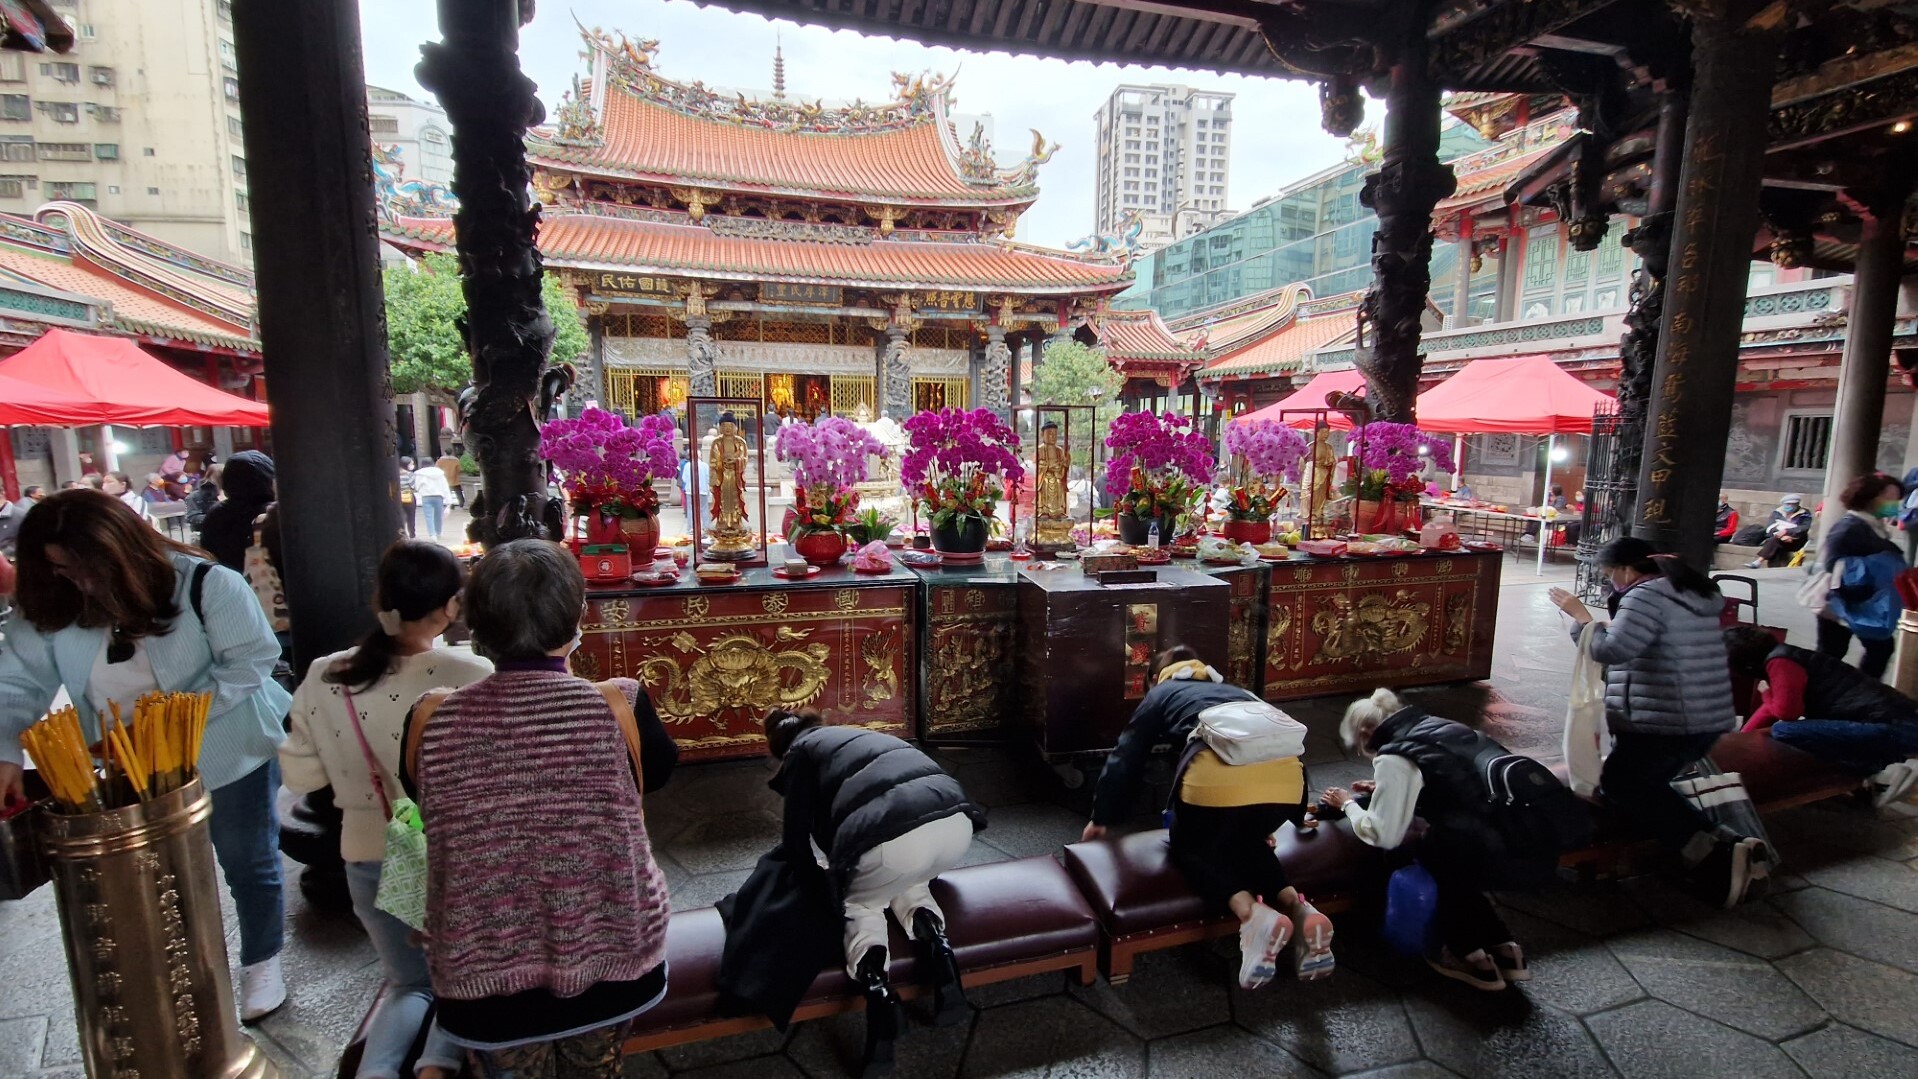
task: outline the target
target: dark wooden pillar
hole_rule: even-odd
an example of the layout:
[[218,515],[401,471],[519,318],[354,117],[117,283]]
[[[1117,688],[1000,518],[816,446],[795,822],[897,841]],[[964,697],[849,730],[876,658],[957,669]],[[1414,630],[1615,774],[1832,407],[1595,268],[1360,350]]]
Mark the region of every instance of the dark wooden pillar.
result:
[[568,382],[562,369],[548,370],[547,359],[555,333],[541,298],[542,264],[535,242],[540,207],[529,198],[530,174],[522,141],[527,130],[545,118],[534,83],[520,71],[517,48],[522,9],[530,19],[533,5],[519,0],[438,0],[438,20],[444,42],[424,44],[417,77],[439,100],[453,127],[454,194],[461,204],[454,217],[466,312],[464,331],[473,365],[473,388],[460,401],[464,442],[480,466],[484,487],[472,508],[471,538],[488,545],[529,537],[557,539],[563,536],[562,503],[546,494],[546,467],[538,453],[538,422]]
[[1421,323],[1430,286],[1431,214],[1436,203],[1456,190],[1454,172],[1438,160],[1440,129],[1440,85],[1428,75],[1426,41],[1422,25],[1407,38],[1390,72],[1381,170],[1367,178],[1359,199],[1378,214],[1379,226],[1373,238],[1372,263],[1375,278],[1361,306],[1361,333],[1354,364],[1365,374],[1376,419],[1403,422],[1413,421],[1422,359],[1420,352]]
[[1663,316],[1651,386],[1634,533],[1702,569],[1710,567],[1715,510],[1723,473],[1739,356],[1739,343],[1766,144],[1770,91],[1779,46],[1774,34],[1744,28],[1729,20],[1700,14],[1693,20],[1693,88],[1686,131]]
[[1892,339],[1904,262],[1903,209],[1909,186],[1902,175],[1894,186],[1861,199],[1867,214],[1855,262],[1844,348],[1838,383],[1832,437],[1824,485],[1825,523],[1834,522],[1843,511],[1836,497],[1852,479],[1876,469],[1891,362]]
[[234,22],[254,236],[256,290],[277,468],[284,580],[292,621],[296,671],[319,656],[345,647],[371,624],[374,573],[382,551],[399,535],[395,414],[390,394],[358,13],[356,0],[325,0],[282,6],[256,1],[235,5]]

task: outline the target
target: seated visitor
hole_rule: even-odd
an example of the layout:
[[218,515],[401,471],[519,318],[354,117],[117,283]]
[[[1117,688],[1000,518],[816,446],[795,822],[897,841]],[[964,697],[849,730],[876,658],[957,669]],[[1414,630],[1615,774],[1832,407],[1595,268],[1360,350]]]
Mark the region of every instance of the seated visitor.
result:
[[1722,492],[1716,509],[1714,537],[1715,542],[1722,544],[1731,542],[1739,530],[1740,515],[1729,503],[1725,495]]
[[[1805,546],[1815,519],[1813,514],[1803,508],[1801,495],[1786,495],[1781,498],[1780,505],[1772,511],[1760,537],[1756,539],[1760,546],[1757,558],[1745,563],[1745,568],[1757,568],[1776,565],[1782,556],[1787,556]],[[1739,538],[1754,538],[1746,535]]]
[[641,794],[664,785],[678,754],[639,683],[623,678],[596,685],[567,672],[567,658],[578,645],[586,591],[577,559],[558,545],[531,539],[502,544],[485,555],[469,578],[463,607],[475,652],[494,663],[496,673],[458,690],[426,694],[406,721],[402,780],[417,799],[427,836],[426,927],[429,966],[442,1033],[470,1053],[482,1076],[551,1075],[555,1059],[566,1063],[560,1074],[618,1074],[624,1024],[662,999],[666,989],[665,940],[669,912],[666,882],[651,852]]
[[1770,729],[1773,738],[1856,774],[1871,777],[1881,786],[1877,804],[1884,805],[1907,795],[1918,781],[1918,702],[1836,658],[1778,641],[1768,629],[1741,624],[1724,630],[1727,649],[1733,672],[1765,683],[1761,702],[1743,728],[1746,732]]
[[1189,647],[1179,645],[1156,655],[1151,666],[1152,686],[1135,710],[1107,760],[1095,787],[1092,817],[1081,838],[1094,840],[1125,819],[1145,761],[1156,748],[1169,747],[1180,754],[1168,814],[1170,856],[1196,891],[1211,904],[1228,907],[1241,923],[1239,984],[1250,990],[1275,978],[1280,954],[1291,940],[1299,979],[1322,979],[1333,973],[1332,923],[1290,884],[1282,864],[1273,854],[1274,834],[1285,822],[1299,823],[1307,804],[1303,761],[1297,756],[1232,766],[1194,735],[1203,713],[1216,706],[1260,701],[1255,694],[1227,683]]
[[[436,544],[401,540],[387,550],[378,568],[375,597],[378,624],[353,648],[317,660],[293,697],[288,739],[278,750],[285,787],[296,796],[329,787],[343,817],[339,844],[354,910],[379,956],[387,987],[367,1023],[356,1079],[396,1079],[434,1001],[425,952],[406,923],[375,906],[393,798],[399,796],[400,735],[411,704],[436,687],[463,687],[490,674],[491,664],[465,650],[435,645],[435,641],[457,617],[464,570],[449,550]],[[416,1065],[419,1079],[439,1079],[459,1072],[464,1054],[446,1038],[436,1022],[429,1031]]]
[[[1590,816],[1585,804],[1535,762],[1514,756],[1494,740],[1461,724],[1403,705],[1392,691],[1382,689],[1348,706],[1340,730],[1346,747],[1374,761],[1374,780],[1354,784],[1353,791],[1330,788],[1321,797],[1328,809],[1343,810],[1355,834],[1367,844],[1387,851],[1401,847],[1415,815],[1428,825],[1412,852],[1438,885],[1434,932],[1426,962],[1437,973],[1489,992],[1531,977],[1522,950],[1487,898],[1485,891],[1535,888],[1552,879],[1561,853],[1589,841]],[[1508,776],[1509,791],[1492,790],[1490,776]]]
[[969,849],[974,832],[985,826],[985,809],[969,800],[959,783],[927,755],[898,737],[853,726],[826,726],[817,712],[774,709],[763,719],[768,751],[781,764],[771,786],[784,797],[784,845],[790,858],[810,857],[813,844],[824,856],[833,886],[843,903],[845,966],[866,995],[867,1025],[865,1075],[882,1074],[890,1068],[901,1027],[898,999],[887,982],[887,910],[922,948],[922,959],[933,983],[935,1023],[947,1025],[971,1016],[945,929],[946,918],[928,887],[934,878],[958,865]]
[[[1567,543],[1575,543],[1579,522],[1576,515],[1582,512],[1582,492],[1580,492],[1580,508],[1575,511],[1565,495],[1562,485],[1553,484],[1542,508],[1557,512],[1552,527],[1565,530]],[[1527,524],[1522,535],[1530,538],[1535,542],[1540,533],[1540,523],[1535,521]]]

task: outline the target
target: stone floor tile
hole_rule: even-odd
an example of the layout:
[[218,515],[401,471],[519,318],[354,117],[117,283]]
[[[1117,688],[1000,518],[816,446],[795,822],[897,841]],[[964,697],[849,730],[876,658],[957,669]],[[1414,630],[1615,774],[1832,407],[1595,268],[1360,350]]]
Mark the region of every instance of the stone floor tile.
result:
[[1918,912],[1918,870],[1909,865],[1872,858],[1854,858],[1807,870],[1803,874],[1812,884],[1913,912]]
[[1806,949],[1815,943],[1797,923],[1765,903],[1749,902],[1731,911],[1709,905],[1666,877],[1646,876],[1624,882],[1624,886],[1659,925],[1767,960]]
[[1360,1073],[1352,1073],[1344,1079],[1458,1079],[1457,1074],[1433,1062],[1422,1060],[1416,1062]]
[[378,962],[364,963],[317,982],[289,983],[289,1003],[256,1027],[268,1033],[272,1039],[313,1071],[330,1070],[360,1024],[377,993],[383,974]]
[[1507,911],[1504,918],[1525,953],[1533,977],[1519,988],[1529,998],[1579,1016],[1640,999],[1645,993],[1601,941],[1517,911]]
[[69,989],[63,989],[61,996],[49,999],[45,1043],[41,1051],[41,1067],[51,1067],[78,1063],[82,1061],[76,1016]]
[[987,828],[978,833],[978,839],[1014,858],[1056,854],[1065,844],[1078,841],[1087,821],[1086,817],[1052,804],[1036,802],[993,809],[988,814]]
[[662,845],[666,853],[690,874],[695,876],[719,872],[749,870],[760,856],[777,844],[781,825],[779,816],[765,809],[747,811],[707,817],[690,825],[671,841]]
[[1799,925],[1819,943],[1844,952],[1918,973],[1918,914],[1817,887],[1772,898],[1768,902]]
[[1207,1079],[1211,1077],[1240,1076],[1261,1079],[1317,1079],[1320,1073],[1273,1045],[1233,1025],[1227,1024],[1152,1042],[1147,1049],[1147,1074],[1155,1079]]
[[1235,974],[1202,943],[1140,956],[1132,977],[1124,986],[1114,987],[1102,978],[1090,986],[1071,986],[1071,995],[1134,1034],[1148,1040],[1229,1022],[1231,1017],[1228,989]]
[[1145,1074],[1145,1044],[1078,1002],[1062,995],[984,1011],[978,1016],[961,1075],[970,1079],[1138,1079]]
[[1621,1074],[1637,1079],[1694,1079],[1698,1076],[1736,1076],[1740,1079],[1799,1079],[1800,1071],[1784,1053],[1770,1043],[1660,1001],[1649,1000],[1586,1018],[1586,1024]]
[[1334,1074],[1407,1062],[1419,1057],[1418,1046],[1396,992],[1353,971],[1338,971],[1330,980],[1304,984],[1294,979],[1279,979],[1257,990],[1231,989],[1232,1013],[1237,1023],[1317,1068]]
[[[1380,917],[1375,911],[1369,915],[1352,912],[1335,919],[1336,933],[1333,945],[1339,973],[1352,972],[1394,989],[1404,990],[1422,983],[1430,974],[1421,960],[1401,954],[1384,941],[1378,933]],[[1236,962],[1237,954],[1236,937],[1215,942],[1227,950],[1231,962]]]
[[727,871],[687,877],[681,886],[670,891],[670,903],[674,910],[688,910],[712,905],[725,896],[738,890],[750,874],[750,870]]
[[1337,786],[1349,789],[1353,781],[1372,779],[1372,766],[1370,762],[1339,759],[1316,764],[1307,763],[1307,791],[1315,796],[1329,787]]
[[1844,1075],[1849,1079],[1907,1079],[1918,1074],[1918,1050],[1842,1024],[1833,1024],[1823,1029],[1783,1043],[1781,1047],[1810,1075],[1816,1077]]
[[622,1079],[667,1079],[669,1072],[659,1059],[656,1052],[643,1052],[629,1055],[623,1060]]
[[1497,897],[1499,904],[1589,935],[1602,937],[1647,926],[1652,920],[1618,881],[1604,881],[1588,884],[1552,883],[1543,889],[1527,892],[1500,893]]
[[774,1054],[674,1072],[674,1079],[805,1079],[805,1073],[784,1055]]
[[966,988],[967,999],[975,1008],[982,1009],[999,1007],[1049,996],[1065,994],[1077,981],[1076,974],[1062,974],[1057,971],[981,986]]
[[47,1020],[46,1016],[28,1016],[0,1021],[0,1075],[21,1075],[40,1068],[42,1051],[46,1040]]
[[1616,1074],[1582,1025],[1571,1015],[1533,1002],[1518,992],[1481,993],[1446,980],[1407,997],[1406,1009],[1426,1057],[1461,1075],[1479,1079],[1539,1079],[1598,1079]]
[[657,1051],[661,1061],[673,1073],[754,1058],[763,1059],[784,1049],[791,1031],[784,1033],[767,1028],[722,1038],[670,1047]]
[[1036,792],[1056,783],[1056,778],[1038,770],[1037,766],[1004,758],[990,759],[975,754],[970,757],[971,763],[957,764],[951,772],[972,800],[992,809],[1034,801]]
[[1777,967],[1842,1023],[1918,1048],[1918,1014],[1911,1006],[1918,997],[1918,975],[1823,947],[1778,961]]
[[1650,930],[1613,939],[1608,946],[1632,975],[1653,996],[1771,1041],[1812,1030],[1826,1018],[1819,1006],[1769,964],[1745,954],[1668,930]]
[[[864,1051],[865,1015],[860,1011],[803,1023],[795,1028],[785,1053],[807,1076],[818,1078],[858,1075]],[[896,1043],[896,1075],[913,1079],[953,1079],[965,1054],[973,1020],[947,1028],[934,1028],[912,1020],[903,1035]]]

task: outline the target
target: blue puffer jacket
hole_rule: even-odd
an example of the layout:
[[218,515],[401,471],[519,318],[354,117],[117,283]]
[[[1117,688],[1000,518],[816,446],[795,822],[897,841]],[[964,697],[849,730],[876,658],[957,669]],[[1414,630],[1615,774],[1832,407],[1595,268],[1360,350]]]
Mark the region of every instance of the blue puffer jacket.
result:
[[1610,623],[1594,623],[1573,630],[1595,634],[1589,650],[1593,658],[1606,666],[1606,704],[1609,726],[1613,732],[1675,735],[1720,732],[1732,729],[1735,719],[1728,662],[1720,622],[1724,599],[1676,590],[1668,579],[1655,577],[1624,591],[1616,615]]

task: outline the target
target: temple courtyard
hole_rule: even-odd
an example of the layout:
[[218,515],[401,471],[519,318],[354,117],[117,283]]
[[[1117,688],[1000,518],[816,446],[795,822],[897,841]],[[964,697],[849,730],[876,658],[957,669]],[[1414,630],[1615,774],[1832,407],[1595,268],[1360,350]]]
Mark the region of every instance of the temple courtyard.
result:
[[[1337,976],[1316,986],[1282,981],[1254,993],[1234,989],[1231,940],[1146,955],[1129,985],[1069,986],[1056,974],[977,989],[972,1023],[943,1030],[915,1024],[900,1045],[900,1077],[1135,1076],[1555,1076],[1889,1077],[1918,1075],[1918,806],[1879,811],[1842,799],[1777,815],[1769,823],[1788,872],[1767,897],[1732,913],[1710,909],[1655,877],[1558,887],[1546,894],[1503,897],[1504,915],[1533,960],[1534,981],[1498,996],[1476,994],[1387,951],[1360,913],[1339,919]],[[1508,556],[1501,595],[1496,671],[1490,683],[1408,692],[1433,712],[1482,723],[1512,749],[1555,758],[1572,653],[1544,591],[1571,576],[1563,563],[1538,577]],[[759,854],[776,842],[780,808],[764,762],[685,766],[647,806],[649,826],[677,908],[708,905],[736,887]],[[373,951],[351,916],[314,912],[289,887],[288,1006],[254,1031],[289,1077],[329,1076],[381,978]],[[0,1076],[76,1079],[82,1075],[57,917],[49,888],[0,908]],[[1069,790],[1050,769],[1017,748],[939,752],[973,797],[990,806],[990,826],[973,841],[972,861],[1044,855],[1079,837],[1090,789]],[[628,1076],[772,1079],[847,1075],[860,1050],[863,1018],[857,1014],[640,1055],[627,1062]],[[1336,744],[1340,698],[1291,707],[1315,732],[1307,760],[1314,789],[1366,775]],[[1810,615],[1791,601],[1798,574],[1780,569],[1761,574],[1761,619],[1809,640]]]

